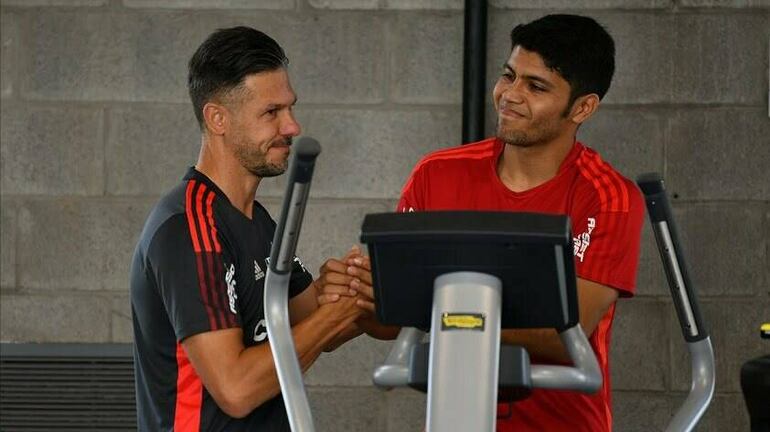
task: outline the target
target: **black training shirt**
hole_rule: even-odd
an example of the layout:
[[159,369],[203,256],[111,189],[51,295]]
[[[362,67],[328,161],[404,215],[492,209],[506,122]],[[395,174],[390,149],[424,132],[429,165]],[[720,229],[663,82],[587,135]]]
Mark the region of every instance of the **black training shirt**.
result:
[[[161,199],[149,215],[136,248],[131,269],[130,292],[135,342],[134,351],[136,382],[138,425],[139,431],[290,431],[282,398],[279,396],[261,405],[243,419],[231,418],[220,409],[202,384],[180,343],[186,338],[199,333],[235,327],[243,328],[243,344],[248,347],[267,342],[263,304],[264,284],[273,236],[276,225],[264,207],[255,201],[251,220],[232,206],[222,191],[206,176],[191,167],[182,183]],[[296,257],[290,284],[290,295],[294,297],[310,285],[312,277]]]

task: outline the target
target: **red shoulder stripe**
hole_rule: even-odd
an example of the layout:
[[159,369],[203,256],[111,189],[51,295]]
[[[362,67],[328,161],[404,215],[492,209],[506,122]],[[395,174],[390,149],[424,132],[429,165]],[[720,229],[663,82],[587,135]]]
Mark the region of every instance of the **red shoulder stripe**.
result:
[[618,192],[611,179],[604,173],[600,169],[595,159],[587,158],[586,164],[591,170],[605,186],[604,186],[610,196],[607,205],[609,211],[617,211],[618,197]]
[[193,190],[195,186],[195,181],[191,179],[188,183],[186,190],[185,209],[186,216],[188,224],[188,227],[193,245],[193,248],[196,253],[201,252],[200,244],[198,238],[193,211],[192,202]]
[[217,235],[217,231],[213,216],[213,201],[215,197],[215,193],[212,191],[210,191],[207,198],[206,203],[206,213],[209,225],[210,225],[211,236],[214,246],[215,252],[220,253],[221,251],[221,246],[218,240]]
[[603,173],[610,179],[612,179],[613,183],[618,190],[619,194],[617,206],[617,210],[625,212],[629,211],[629,192],[626,183],[619,173],[613,169],[608,163],[602,160],[598,154],[594,154],[594,159],[596,164]]
[[595,190],[598,192],[600,200],[600,211],[605,212],[607,209],[607,196],[597,177],[592,173],[586,165],[586,163],[582,157],[579,157],[576,162],[578,166],[580,174],[589,181],[593,185]]
[[200,229],[200,233],[203,240],[204,252],[211,252],[212,250],[211,244],[208,235],[208,229],[205,219],[205,212],[204,212],[202,199],[205,192],[206,188],[205,184],[201,183],[198,189],[196,196],[196,212]]

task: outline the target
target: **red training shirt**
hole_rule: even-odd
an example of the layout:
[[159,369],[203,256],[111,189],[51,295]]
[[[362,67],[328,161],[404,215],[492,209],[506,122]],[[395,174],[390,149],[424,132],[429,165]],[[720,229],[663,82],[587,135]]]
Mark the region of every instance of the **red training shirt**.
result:
[[[402,192],[398,211],[458,210],[521,211],[568,215],[571,219],[576,273],[578,277],[617,289],[623,298],[634,295],[644,208],[643,198],[634,183],[620,175],[593,150],[577,142],[563,161],[555,177],[536,187],[523,192],[513,192],[504,185],[497,175],[497,162],[505,146],[494,137],[476,143],[437,151],[427,156],[416,165]],[[612,426],[611,400],[608,357],[611,329],[615,308],[613,304],[588,339],[595,352],[603,374],[603,385],[595,395],[573,392],[535,389],[529,399],[498,406],[497,431],[610,431]],[[533,356],[532,363],[544,363]]]

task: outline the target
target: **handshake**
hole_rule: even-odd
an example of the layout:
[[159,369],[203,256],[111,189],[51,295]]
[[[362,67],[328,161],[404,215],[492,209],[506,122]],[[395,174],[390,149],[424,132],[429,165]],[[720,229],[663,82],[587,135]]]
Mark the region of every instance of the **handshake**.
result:
[[320,276],[314,281],[319,309],[329,309],[330,314],[345,323],[343,333],[347,333],[346,339],[364,332],[378,339],[392,339],[396,337],[399,329],[394,327],[385,327],[378,323],[375,316],[375,301],[372,283],[371,264],[369,257],[365,256],[358,246],[353,246],[343,258],[339,259],[329,258],[319,269]]

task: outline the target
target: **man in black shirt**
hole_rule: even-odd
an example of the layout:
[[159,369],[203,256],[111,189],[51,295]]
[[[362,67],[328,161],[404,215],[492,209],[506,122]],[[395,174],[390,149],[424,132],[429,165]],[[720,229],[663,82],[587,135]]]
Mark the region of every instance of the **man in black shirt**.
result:
[[[268,213],[253,197],[261,179],[285,172],[292,138],[301,132],[291,110],[296,101],[286,70],[287,60],[281,47],[266,34],[244,26],[216,31],[202,44],[190,60],[188,87],[202,134],[202,144],[197,164],[188,171],[181,183],[160,200],[147,219],[133,258],[130,287],[135,341],[135,364],[139,431],[289,431],[289,427],[267,338],[263,306],[264,282],[275,225]],[[314,282],[297,257],[291,279],[289,308],[297,354],[304,372],[320,354],[361,333],[355,322],[364,315],[363,300],[355,296],[337,296],[319,306],[318,297],[332,278],[323,268],[321,280]]]

